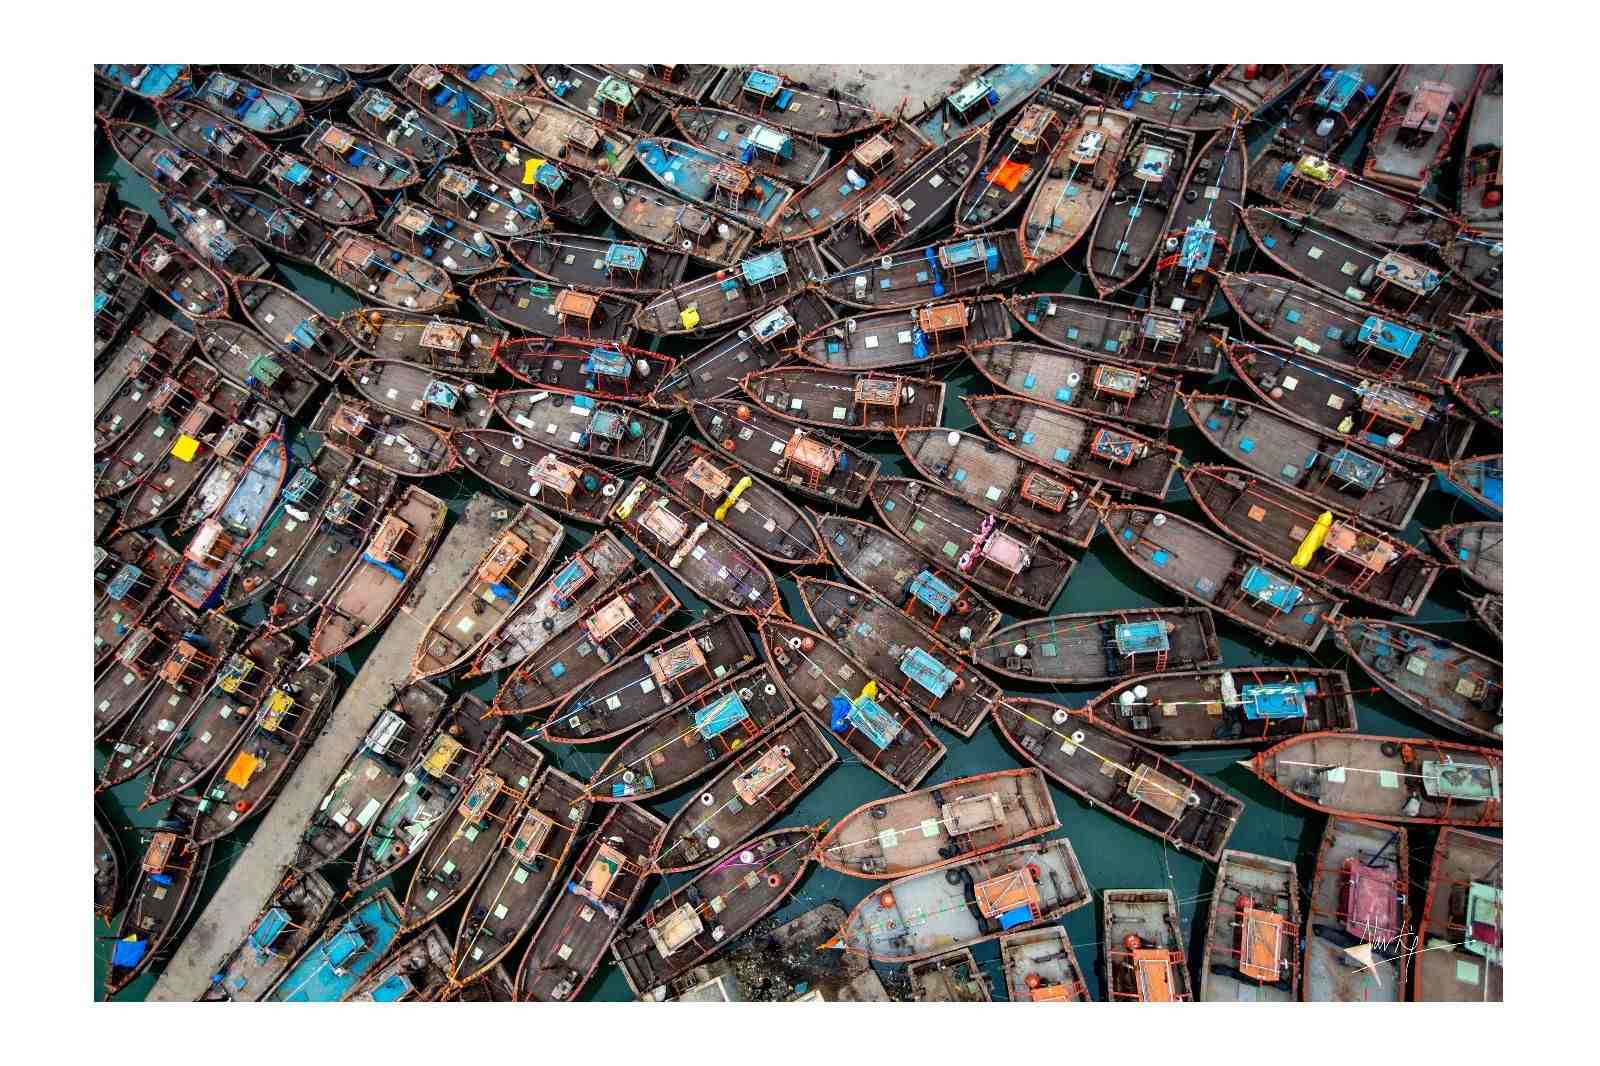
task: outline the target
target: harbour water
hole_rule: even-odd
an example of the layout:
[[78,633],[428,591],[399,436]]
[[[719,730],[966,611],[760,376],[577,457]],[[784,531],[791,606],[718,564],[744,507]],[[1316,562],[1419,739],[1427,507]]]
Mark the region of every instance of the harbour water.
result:
[[[1092,888],[1170,888],[1178,901],[1194,959],[1203,935],[1215,869],[1054,789],[1057,810]],[[1177,761],[1217,782],[1246,803],[1229,847],[1298,861],[1302,883],[1311,868],[1324,820],[1267,788],[1235,761],[1248,755],[1244,748],[1187,753]],[[1283,648],[1265,649],[1257,638],[1218,616],[1225,665],[1314,665],[1347,669],[1357,696],[1360,731],[1385,735],[1449,737],[1372,687],[1366,675],[1328,639],[1314,657]],[[1133,569],[1102,533],[1085,553],[1053,612],[1177,604],[1177,596]],[[832,820],[890,790],[882,778],[847,757],[777,823],[794,826]],[[949,750],[922,785],[1020,764],[992,724],[984,724],[970,741],[938,729]],[[1466,616],[1460,579],[1446,573],[1413,623],[1458,643],[1498,654],[1496,643]],[[777,916],[780,921],[832,899],[848,909],[879,886],[815,866]],[[139,810],[144,783],[142,778],[98,798],[134,866],[140,851],[138,831],[155,825],[168,805]],[[118,200],[149,211],[165,231],[153,191],[102,143],[97,145],[96,180],[114,182]],[[1095,996],[1101,997],[1099,906],[1076,910],[1064,923]],[[285,282],[326,313],[335,314],[357,305],[350,293],[279,259],[274,265]],[[1474,518],[1468,504],[1431,490],[1404,538],[1422,545],[1421,529]],[[993,389],[965,365],[949,378],[944,425],[959,429],[973,425],[960,397]],[[612,745],[586,747],[544,746],[552,764],[587,779]],[[1217,453],[1189,423],[1179,407],[1170,439],[1190,462],[1218,462]],[[493,491],[469,474],[451,474],[426,481],[427,489],[450,500],[454,517],[474,491]],[[1420,911],[1434,831],[1410,833],[1413,908]],[[1027,279],[1020,291],[1092,291],[1083,275],[1060,266]],[[202,908],[250,837],[249,827],[220,843],[201,900]],[[605,964],[583,994],[585,999],[621,1000],[633,998],[620,970]],[[1009,685],[1007,689],[1077,706],[1096,690]],[[998,998],[1005,998],[995,942],[974,949]],[[113,929],[96,921],[95,991],[99,996]],[[345,684],[354,676],[375,636],[331,662]],[[888,473],[915,475],[891,440],[872,449]],[[699,794],[692,785],[649,807],[665,820]],[[700,614],[701,601],[669,578],[686,608],[668,624],[678,629]],[[1161,506],[1198,519],[1181,479]],[[1230,269],[1257,269],[1254,250],[1242,235]],[[792,580],[781,585],[790,616],[807,619]],[[143,999],[156,979],[148,973],[117,998]],[[1243,330],[1219,296],[1211,314],[1238,334]],[[591,535],[591,528],[573,525],[562,556]],[[1244,387],[1223,377],[1206,388],[1246,397]],[[693,875],[679,875],[656,882],[653,901]],[[488,700],[497,687],[493,677],[470,690]],[[676,356],[698,345],[666,343],[661,350]],[[348,870],[336,867],[327,873],[337,888]],[[443,918],[447,929],[454,930],[461,904]],[[307,441],[296,439],[296,453],[304,460]],[[392,888],[402,894],[409,867]],[[96,752],[96,770],[107,756],[103,749]],[[256,621],[260,609],[252,607],[245,620]],[[1357,602],[1346,613],[1365,613]]]

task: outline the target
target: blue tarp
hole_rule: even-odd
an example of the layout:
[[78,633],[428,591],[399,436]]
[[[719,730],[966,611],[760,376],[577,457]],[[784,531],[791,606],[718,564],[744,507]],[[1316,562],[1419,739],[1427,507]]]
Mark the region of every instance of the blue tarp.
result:
[[1215,231],[1204,219],[1193,223],[1186,229],[1181,248],[1179,263],[1183,268],[1190,271],[1204,269],[1209,266],[1215,246]]
[[999,917],[1001,929],[1010,929],[1017,926],[1026,924],[1033,920],[1033,912],[1029,905],[1024,904],[1002,913]]
[[746,283],[756,284],[782,276],[787,273],[787,263],[781,251],[775,249],[742,261],[740,269]]
[[830,699],[830,730],[835,733],[844,733],[850,726],[850,701],[842,696],[835,696]]
[[1130,81],[1137,77],[1141,70],[1141,64],[1093,64],[1093,70],[1119,81]]
[[945,246],[942,250],[942,254],[947,264],[953,267],[963,266],[976,263],[985,258],[984,252],[985,246],[981,240],[975,238]]
[[122,567],[108,584],[106,590],[106,595],[110,600],[119,601],[123,599],[143,575],[143,571],[138,567],[132,564],[127,564]]
[[1241,686],[1240,693],[1242,709],[1245,717],[1250,720],[1304,718],[1307,713],[1305,696],[1315,689],[1314,681],[1295,684],[1262,684]]
[[1422,337],[1422,332],[1388,322],[1376,316],[1369,316],[1363,323],[1358,333],[1359,339],[1400,358],[1409,358],[1415,353]]
[[145,940],[135,938],[115,941],[111,962],[113,966],[124,968],[132,967],[140,962],[148,951],[149,945]]
[[405,572],[392,564],[373,558],[370,554],[363,552],[362,557],[363,561],[383,571],[397,581],[404,582],[406,578]]
[[695,712],[694,719],[695,727],[704,739],[711,739],[748,718],[748,710],[736,693],[730,693],[716,702]]
[[1158,619],[1149,621],[1121,624],[1114,627],[1114,636],[1119,651],[1125,655],[1141,653],[1167,651],[1170,645],[1166,624]]
[[763,71],[753,70],[748,73],[743,86],[748,90],[762,96],[772,96],[778,89],[781,84],[781,77]]
[[646,255],[644,249],[636,245],[613,243],[608,246],[603,260],[607,267],[638,271],[644,266]]
[[1342,448],[1329,459],[1329,467],[1336,474],[1347,481],[1366,489],[1371,489],[1376,485],[1383,471],[1382,465],[1376,461],[1353,452],[1346,448]]
[[955,672],[947,668],[929,653],[920,647],[914,647],[907,650],[898,664],[901,672],[938,698],[943,698],[956,678]]
[[1281,577],[1259,566],[1253,565],[1247,571],[1241,584],[1242,590],[1258,601],[1283,611],[1291,610],[1303,596],[1303,590]]
[[397,973],[389,976],[372,991],[372,997],[375,1002],[397,1002],[403,999],[412,992],[414,987],[411,981],[402,974]]
[[1350,100],[1361,89],[1363,81],[1360,67],[1344,67],[1333,73],[1317,98],[1317,105],[1325,110],[1336,113],[1342,113]]
[[259,955],[266,955],[272,943],[290,924],[290,918],[287,912],[279,907],[273,907],[264,915],[250,935],[250,942]]
[[955,601],[956,593],[954,589],[927,570],[922,570],[911,579],[909,591],[911,595],[942,617],[947,615]]
[[889,711],[870,698],[862,698],[852,701],[848,717],[850,724],[870,739],[880,750],[886,748],[901,730],[902,726]]
[[631,363],[621,352],[596,347],[590,353],[584,365],[585,372],[627,380],[631,372]]

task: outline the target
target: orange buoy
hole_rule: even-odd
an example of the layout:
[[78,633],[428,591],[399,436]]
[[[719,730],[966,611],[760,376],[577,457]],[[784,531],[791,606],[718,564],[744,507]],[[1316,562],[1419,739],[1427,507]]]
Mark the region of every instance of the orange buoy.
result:
[[1027,988],[1031,990],[1040,988],[1043,980],[1035,973],[1030,972],[1025,975],[1024,982]]
[[748,405],[741,404],[736,409],[737,416],[741,419],[747,419],[750,417],[751,411]]
[[892,891],[885,890],[879,896],[879,903],[882,908],[888,909],[893,907],[895,903],[895,899]]
[[1482,204],[1486,207],[1494,207],[1499,206],[1502,201],[1503,195],[1501,190],[1495,189],[1486,190],[1482,198]]
[[239,800],[232,806],[237,813],[245,813],[250,809],[251,805],[247,800]]
[[733,450],[735,447],[735,442],[733,438],[725,438],[721,445],[727,450]]
[[1039,866],[1034,863],[1029,863],[1027,867],[1029,873],[1032,879],[1037,883],[1041,878],[1041,871]]
[[777,888],[781,883],[780,875],[772,874],[768,877],[767,882],[771,888]]
[[1129,933],[1123,939],[1123,946],[1129,952],[1139,949],[1142,943],[1140,938],[1137,934]]
[[967,599],[958,599],[955,605],[955,608],[958,614],[967,614],[971,609],[971,605]]
[[809,636],[806,636],[801,639],[801,647],[804,652],[809,652],[815,649],[815,639]]

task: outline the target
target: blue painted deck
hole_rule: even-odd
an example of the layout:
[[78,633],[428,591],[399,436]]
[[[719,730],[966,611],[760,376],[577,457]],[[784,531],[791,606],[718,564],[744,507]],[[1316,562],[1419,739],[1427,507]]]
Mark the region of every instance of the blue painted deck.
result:
[[[142,96],[153,98],[159,97],[168,92],[184,75],[185,66],[177,64],[159,64],[146,67],[132,67],[119,64],[104,64],[97,67],[102,76]],[[145,71],[137,89],[132,86],[131,82],[141,69]]]
[[398,937],[401,918],[387,892],[374,897],[317,941],[286,975],[267,998],[273,1002],[334,1002],[350,992],[383,957]]
[[[199,92],[200,100],[205,106],[238,122],[255,132],[269,134],[293,125],[304,115],[301,103],[288,95],[263,89],[221,74],[213,74]],[[248,99],[230,106],[228,99],[236,88],[242,90]]]
[[213,569],[205,568],[187,559],[171,584],[172,590],[185,596],[189,602],[208,606],[219,597],[224,580],[277,501],[280,489],[285,480],[290,457],[281,429],[274,436],[267,439],[252,456],[250,463],[224,505],[215,515],[235,538],[235,548],[224,566]]
[[[636,156],[654,179],[666,189],[709,207],[720,209],[713,198],[710,172],[715,166],[728,162],[724,158],[686,143],[643,137],[636,144]],[[765,222],[770,220],[784,201],[787,190],[762,175],[753,175],[751,190],[760,196],[760,204],[754,210],[742,209],[741,213],[751,215]]]
[[[1001,64],[986,69],[978,77],[984,80],[997,99],[993,105],[972,113],[970,121],[963,121],[958,114],[944,106],[945,101],[940,101],[916,126],[937,147],[959,136],[976,125],[999,119],[1020,105],[1026,98],[1046,84],[1060,68],[1049,64]],[[964,84],[949,96],[955,97],[968,87]]]

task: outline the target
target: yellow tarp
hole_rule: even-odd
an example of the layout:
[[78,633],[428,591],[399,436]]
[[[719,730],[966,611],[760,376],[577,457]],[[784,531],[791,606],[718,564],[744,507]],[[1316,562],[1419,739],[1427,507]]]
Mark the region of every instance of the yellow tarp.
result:
[[1291,560],[1291,565],[1297,568],[1304,568],[1310,563],[1316,552],[1324,543],[1333,520],[1333,515],[1325,510],[1300,544],[1298,550]]
[[175,441],[171,449],[171,455],[183,462],[191,462],[197,454],[200,443],[197,439],[186,434],[180,434]]
[[680,315],[680,320],[684,328],[689,329],[695,328],[700,323],[700,315],[696,307],[690,307],[683,310]]
[[524,185],[535,185],[537,172],[545,165],[545,160],[538,158],[526,159],[523,176],[521,180]]
[[254,773],[262,764],[262,760],[248,752],[240,752],[225,774],[225,780],[230,784],[242,789],[247,787]]

